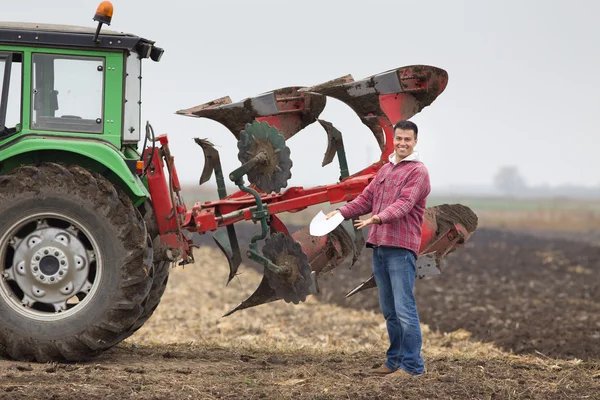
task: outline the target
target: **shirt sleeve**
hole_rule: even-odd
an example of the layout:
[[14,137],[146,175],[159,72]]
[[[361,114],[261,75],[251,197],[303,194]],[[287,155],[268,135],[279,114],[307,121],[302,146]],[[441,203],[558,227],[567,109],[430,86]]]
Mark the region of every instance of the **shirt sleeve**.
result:
[[430,184],[429,175],[427,169],[423,167],[419,167],[412,171],[408,177],[406,185],[402,188],[399,196],[397,200],[382,211],[377,214],[383,224],[390,223],[407,215],[419,200],[428,195],[430,191]]
[[376,179],[372,179],[371,181],[359,196],[358,196],[353,200],[345,205],[339,208],[342,215],[346,220],[358,217],[368,213],[372,211],[373,187],[375,180]]

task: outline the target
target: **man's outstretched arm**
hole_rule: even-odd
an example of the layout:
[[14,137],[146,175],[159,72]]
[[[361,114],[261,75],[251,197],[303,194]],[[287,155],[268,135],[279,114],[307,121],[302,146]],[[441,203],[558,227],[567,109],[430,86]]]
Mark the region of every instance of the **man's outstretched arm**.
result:
[[[345,219],[352,219],[371,212],[372,210],[373,191],[373,187],[375,179],[373,179],[367,186],[362,193],[353,200],[345,205],[339,208],[339,211]],[[328,218],[336,213],[334,212],[328,214]]]

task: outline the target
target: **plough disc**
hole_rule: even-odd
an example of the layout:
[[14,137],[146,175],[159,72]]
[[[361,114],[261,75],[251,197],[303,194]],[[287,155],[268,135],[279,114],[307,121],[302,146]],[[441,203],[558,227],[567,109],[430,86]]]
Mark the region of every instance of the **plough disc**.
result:
[[250,183],[266,193],[274,192],[278,192],[283,188],[287,186],[287,182],[291,177],[291,169],[293,164],[290,158],[290,149],[286,146],[284,137],[279,133],[277,129],[265,122],[255,122],[245,125],[245,129],[240,132],[240,138],[238,142],[238,158],[243,165],[262,152],[265,154],[265,162],[259,164],[247,171],[247,176]]
[[301,245],[288,235],[280,232],[271,235],[266,241],[262,249],[262,254],[274,264],[284,268],[286,272],[280,273],[265,268],[263,277],[259,286],[254,293],[223,316],[229,316],[236,311],[281,299],[296,304],[305,301],[308,295],[315,292],[314,281],[311,275],[311,267],[308,262],[307,256],[303,251]]

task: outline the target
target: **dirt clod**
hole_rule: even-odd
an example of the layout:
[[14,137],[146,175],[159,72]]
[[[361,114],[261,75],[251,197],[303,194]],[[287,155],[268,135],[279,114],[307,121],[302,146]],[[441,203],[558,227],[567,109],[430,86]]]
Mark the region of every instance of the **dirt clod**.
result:
[[193,373],[193,371],[189,368],[185,368],[181,369],[176,369],[175,372],[179,374],[188,375]]
[[445,375],[438,378],[438,381],[443,382],[452,383],[456,382],[456,378],[453,376],[449,376]]
[[124,368],[124,371],[131,373],[140,374],[145,374],[146,372],[144,368],[143,368],[128,367]]
[[29,365],[25,366],[25,365],[14,364],[9,367],[9,368],[19,370],[17,371],[26,372],[33,371],[33,368]]
[[289,362],[276,356],[272,356],[267,359],[267,361],[268,363],[276,365],[285,365]]

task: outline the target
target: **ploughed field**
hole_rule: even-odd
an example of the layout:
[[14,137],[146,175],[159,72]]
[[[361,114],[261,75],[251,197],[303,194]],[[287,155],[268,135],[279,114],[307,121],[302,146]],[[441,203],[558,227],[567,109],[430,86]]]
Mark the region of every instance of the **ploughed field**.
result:
[[[133,337],[90,362],[77,364],[34,364],[0,360],[0,398],[85,399],[256,399],[376,399],[399,398],[490,399],[523,398],[537,399],[598,398],[600,391],[600,248],[592,243],[546,234],[542,236],[480,227],[465,247],[447,257],[442,275],[417,282],[416,294],[424,336],[423,352],[428,373],[418,378],[369,376],[370,369],[382,361],[388,343],[384,320],[379,313],[376,288],[345,299],[345,293],[371,275],[371,250],[365,248],[358,263],[350,270],[348,261],[320,280],[322,293],[297,306],[280,301],[238,312],[224,319],[222,315],[254,291],[260,280],[260,268],[247,263],[240,268],[240,273],[226,288],[227,262],[208,236],[199,239],[201,247],[195,250],[196,264],[172,270],[169,285],[157,312]],[[237,229],[245,245],[256,231],[256,225],[244,224]]]

